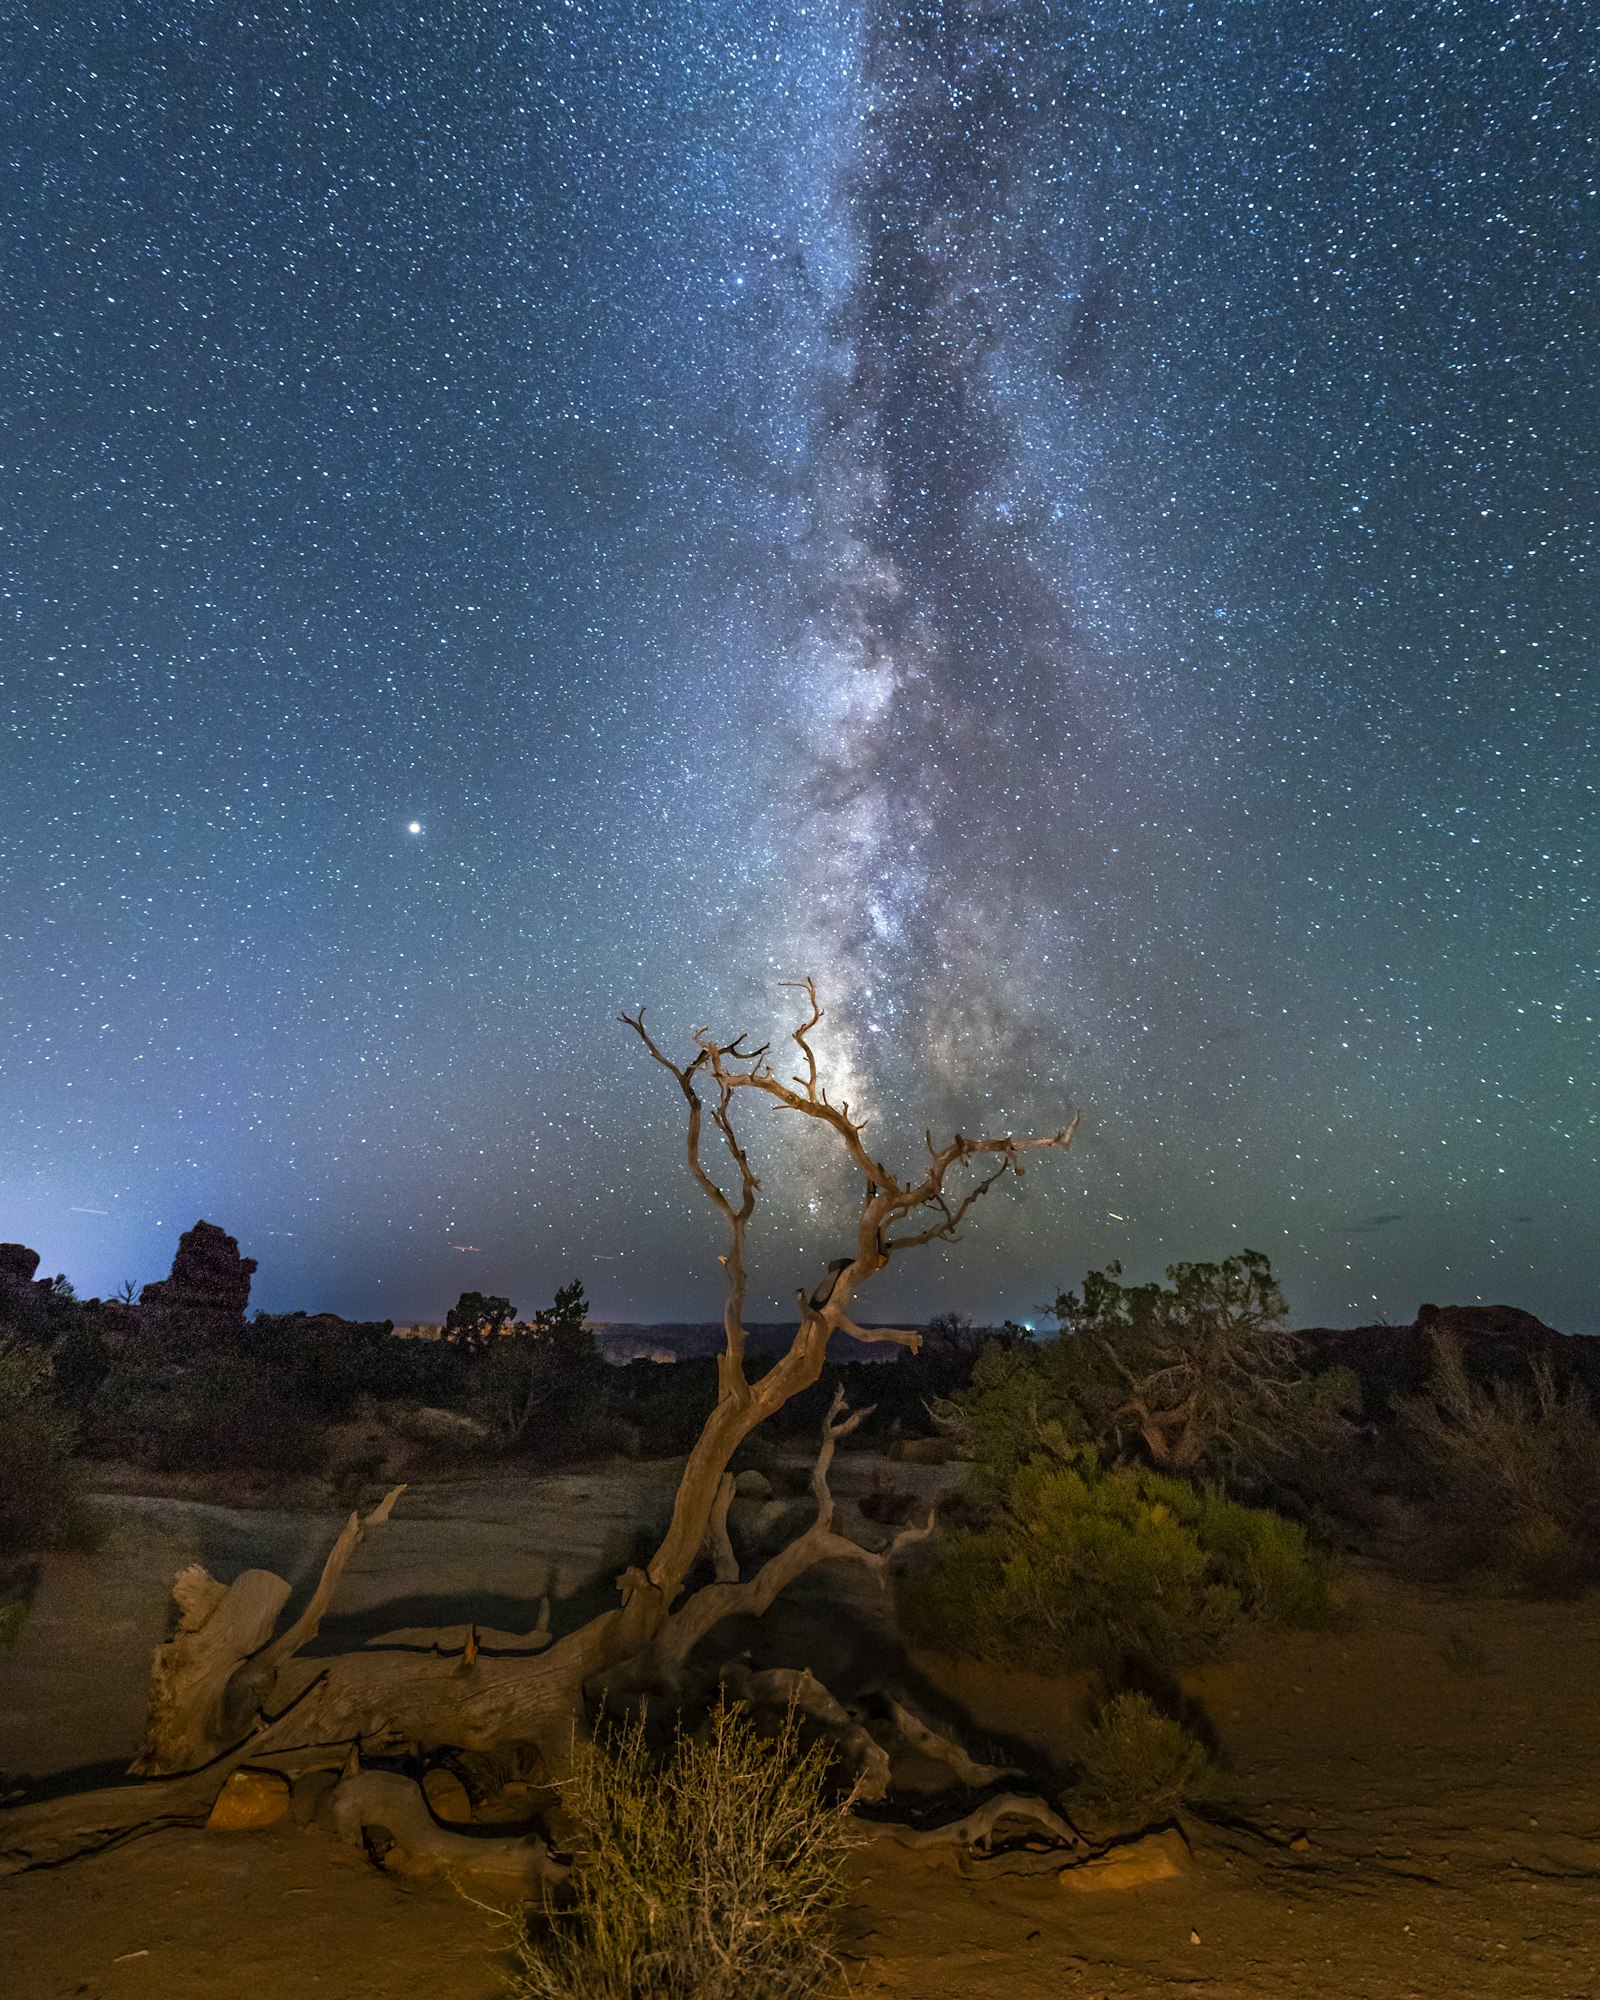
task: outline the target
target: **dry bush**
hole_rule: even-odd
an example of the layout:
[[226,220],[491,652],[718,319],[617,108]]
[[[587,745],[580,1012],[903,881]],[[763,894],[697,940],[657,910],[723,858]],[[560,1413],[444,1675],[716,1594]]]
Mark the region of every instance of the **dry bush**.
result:
[[1485,1571],[1512,1587],[1547,1592],[1579,1589],[1600,1574],[1600,1425],[1582,1388],[1558,1386],[1549,1356],[1534,1359],[1527,1382],[1476,1383],[1468,1374],[1459,1344],[1448,1334],[1435,1333],[1433,1375],[1422,1394],[1396,1401],[1430,1474],[1439,1518],[1438,1553],[1456,1571]]
[[848,1801],[830,1796],[827,1746],[802,1747],[793,1713],[774,1737],[762,1738],[744,1711],[724,1704],[714,1711],[703,1736],[679,1735],[664,1763],[652,1759],[638,1721],[582,1750],[563,1802],[585,1833],[575,1876],[575,1903],[543,1929],[520,1928],[511,1991],[520,2000],[806,2000],[838,1987],[842,1971],[833,1949],[834,1916],[842,1897],[842,1869],[852,1838]]
[[1146,1823],[1171,1816],[1179,1807],[1202,1804],[1219,1796],[1221,1777],[1207,1747],[1180,1722],[1160,1710],[1145,1694],[1121,1691],[1103,1704],[1078,1755],[1083,1796],[1120,1818]]

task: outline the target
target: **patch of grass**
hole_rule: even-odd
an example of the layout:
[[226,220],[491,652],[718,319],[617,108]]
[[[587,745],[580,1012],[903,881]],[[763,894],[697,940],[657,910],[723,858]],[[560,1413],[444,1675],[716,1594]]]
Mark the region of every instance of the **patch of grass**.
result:
[[1135,1691],[1115,1694],[1101,1706],[1079,1754],[1082,1795],[1119,1818],[1139,1824],[1170,1817],[1180,1806],[1194,1806],[1217,1798],[1221,1790],[1220,1772],[1205,1745],[1178,1721],[1162,1712],[1148,1697]]
[[743,1710],[720,1705],[702,1736],[679,1735],[665,1760],[652,1760],[641,1723],[631,1723],[582,1753],[563,1802],[585,1833],[574,1876],[575,1903],[539,1929],[527,1922],[518,1928],[512,1992],[520,2000],[809,2000],[838,1986],[841,1970],[833,1949],[833,1923],[842,1895],[842,1867],[852,1840],[848,1804],[829,1795],[827,1746],[802,1747],[793,1714],[775,1736],[763,1739]]

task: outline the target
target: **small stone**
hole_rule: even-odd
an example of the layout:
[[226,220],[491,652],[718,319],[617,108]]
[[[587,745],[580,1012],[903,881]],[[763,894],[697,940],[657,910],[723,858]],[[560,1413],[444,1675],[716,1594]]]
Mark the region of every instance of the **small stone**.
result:
[[1290,1850],[1297,1852],[1306,1852],[1310,1851],[1312,1844],[1306,1834],[1298,1833],[1289,1841]]
[[208,1830],[228,1832],[257,1830],[273,1824],[288,1812],[290,1805],[289,1781],[279,1772],[244,1767],[230,1775],[214,1803],[206,1823]]
[[1198,1945],[1202,1942],[1197,1930],[1191,1929],[1189,1940],[1192,1945]]
[[460,1778],[445,1766],[432,1766],[423,1777],[423,1790],[434,1817],[445,1824],[465,1824],[473,1818],[470,1796]]
[[1058,1878],[1062,1887],[1084,1893],[1124,1890],[1178,1877],[1188,1872],[1193,1865],[1191,1853],[1181,1834],[1172,1828],[1147,1836],[1080,1863],[1070,1864],[1061,1870]]
[[757,1468],[746,1468],[737,1475],[734,1486],[734,1496],[742,1500],[762,1502],[769,1501],[774,1497],[771,1481]]

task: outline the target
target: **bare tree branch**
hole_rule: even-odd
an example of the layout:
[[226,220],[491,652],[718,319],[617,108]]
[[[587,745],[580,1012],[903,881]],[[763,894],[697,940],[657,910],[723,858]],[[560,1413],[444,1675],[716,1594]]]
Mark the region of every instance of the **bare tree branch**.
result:
[[732,1472],[724,1472],[708,1525],[707,1546],[712,1555],[717,1583],[737,1583],[740,1577],[740,1565],[733,1549],[727,1526],[729,1509],[735,1492],[736,1482]]

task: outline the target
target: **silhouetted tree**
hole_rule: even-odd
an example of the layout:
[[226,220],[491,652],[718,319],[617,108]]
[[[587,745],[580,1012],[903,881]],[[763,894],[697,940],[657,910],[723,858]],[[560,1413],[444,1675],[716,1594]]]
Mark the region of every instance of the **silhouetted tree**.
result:
[[1298,1337],[1284,1326],[1287,1304],[1267,1256],[1249,1249],[1219,1262],[1169,1265],[1166,1284],[1123,1285],[1120,1263],[1086,1274],[1082,1294],[1062,1292],[1052,1308],[1062,1325],[1061,1372],[1096,1441],[1120,1449],[1129,1436],[1137,1437],[1156,1469],[1183,1474],[1281,1458],[1337,1433],[1355,1385],[1342,1371],[1317,1378],[1306,1371]]
[[461,1293],[456,1305],[448,1311],[445,1322],[445,1338],[468,1351],[477,1349],[490,1339],[502,1333],[515,1319],[515,1309],[507,1298],[470,1291]]
[[503,1445],[510,1449],[525,1441],[536,1421],[560,1410],[569,1448],[578,1450],[588,1437],[601,1400],[604,1363],[586,1323],[587,1304],[582,1283],[575,1281],[557,1291],[552,1307],[538,1309],[530,1320],[516,1322],[482,1357],[475,1397]]

